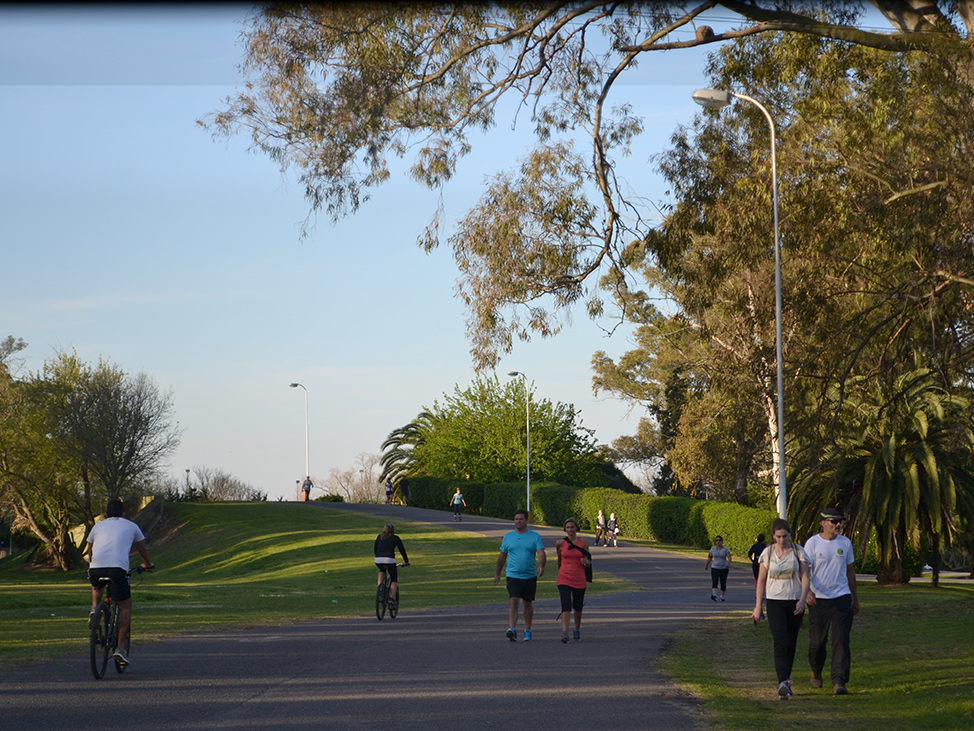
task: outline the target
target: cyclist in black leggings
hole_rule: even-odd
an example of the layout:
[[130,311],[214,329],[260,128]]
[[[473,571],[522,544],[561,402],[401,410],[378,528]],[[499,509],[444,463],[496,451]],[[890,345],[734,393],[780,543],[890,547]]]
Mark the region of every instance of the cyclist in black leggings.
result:
[[376,585],[381,585],[385,579],[385,572],[389,571],[390,581],[390,598],[396,598],[398,589],[398,575],[395,554],[396,548],[400,552],[405,566],[409,566],[408,557],[400,537],[395,534],[395,528],[393,524],[386,524],[382,532],[375,538],[374,549],[375,563],[379,571]]

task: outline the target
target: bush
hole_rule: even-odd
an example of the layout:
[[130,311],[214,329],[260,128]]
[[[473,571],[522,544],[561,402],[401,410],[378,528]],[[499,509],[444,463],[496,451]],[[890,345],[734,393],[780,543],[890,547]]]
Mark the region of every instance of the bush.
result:
[[334,494],[328,494],[314,499],[315,502],[344,502],[344,498],[340,495]]

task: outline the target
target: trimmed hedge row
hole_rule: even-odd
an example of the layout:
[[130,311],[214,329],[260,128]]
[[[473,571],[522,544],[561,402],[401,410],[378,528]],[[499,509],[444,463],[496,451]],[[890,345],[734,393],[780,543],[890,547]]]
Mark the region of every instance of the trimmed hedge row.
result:
[[[535,524],[558,526],[569,516],[576,516],[583,531],[593,532],[598,509],[602,509],[606,516],[615,512],[623,536],[709,549],[715,535],[723,536],[725,545],[738,557],[745,557],[758,533],[769,534],[771,524],[777,514],[772,510],[750,508],[731,503],[712,502],[680,497],[657,497],[633,494],[610,488],[577,488],[548,483],[532,484],[531,495],[532,519]],[[451,497],[459,486],[467,506],[466,513],[502,518],[510,518],[516,509],[526,507],[525,483],[477,483],[457,479],[417,477],[410,480],[413,505],[427,509],[451,510]]]

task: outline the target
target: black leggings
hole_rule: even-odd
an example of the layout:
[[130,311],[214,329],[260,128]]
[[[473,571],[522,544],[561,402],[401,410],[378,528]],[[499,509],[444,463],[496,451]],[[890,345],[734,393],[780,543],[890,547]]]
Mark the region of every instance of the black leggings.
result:
[[559,584],[558,586],[561,602],[561,610],[566,613],[572,610],[581,611],[584,604],[584,595],[586,590],[584,588],[580,589]]
[[726,592],[726,586],[729,569],[727,568],[721,569],[711,568],[712,582],[712,587],[715,591],[719,585],[721,592]]

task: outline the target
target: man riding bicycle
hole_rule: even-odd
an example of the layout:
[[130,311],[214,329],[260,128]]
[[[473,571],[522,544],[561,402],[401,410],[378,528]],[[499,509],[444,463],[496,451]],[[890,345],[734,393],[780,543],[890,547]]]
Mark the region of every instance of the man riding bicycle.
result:
[[[132,601],[131,589],[128,578],[130,567],[129,557],[134,548],[142,558],[142,569],[154,568],[148,554],[143,533],[136,524],[124,518],[124,505],[119,499],[112,499],[106,506],[106,518],[93,527],[87,538],[87,553],[89,564],[88,577],[92,587],[92,610],[89,616],[89,627],[96,608],[101,600],[104,587],[100,581],[110,578],[109,591],[119,607],[118,619],[119,638],[127,637],[130,629]],[[113,656],[122,664],[128,664],[128,660],[120,646]]]

